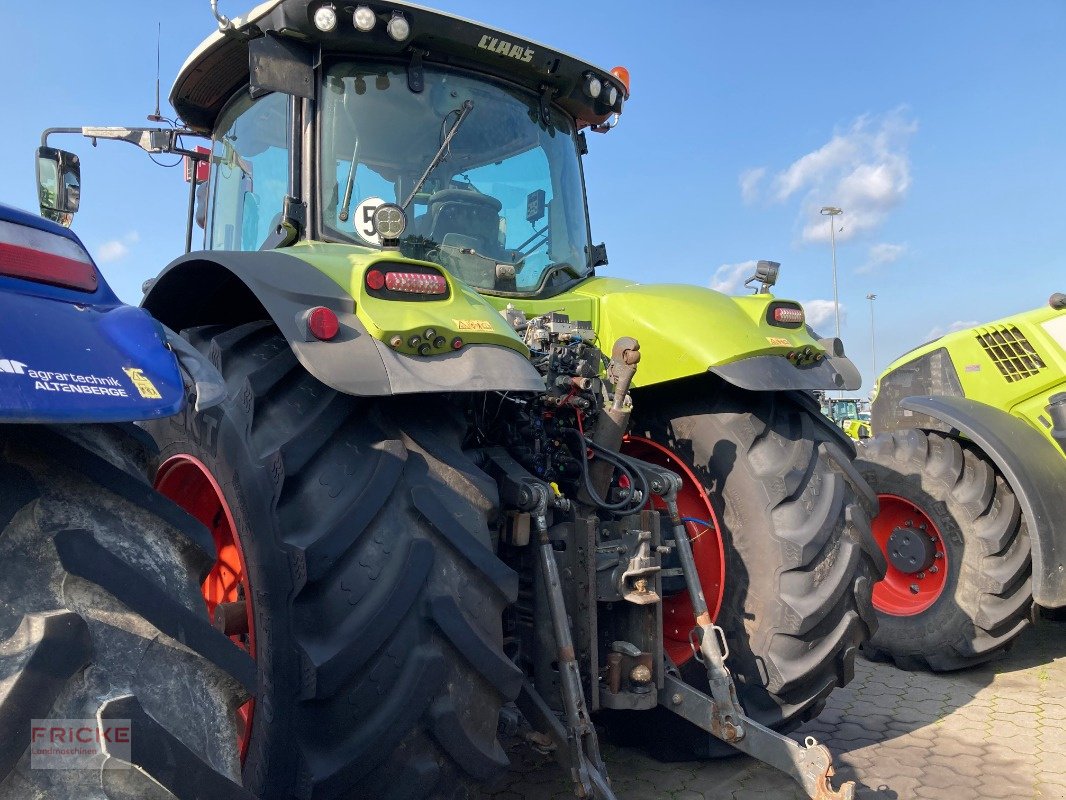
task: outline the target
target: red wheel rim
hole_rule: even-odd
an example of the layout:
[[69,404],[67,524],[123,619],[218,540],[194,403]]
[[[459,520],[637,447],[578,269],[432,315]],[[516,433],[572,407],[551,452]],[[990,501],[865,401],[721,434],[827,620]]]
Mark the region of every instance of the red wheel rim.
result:
[[[892,616],[912,616],[925,611],[935,603],[945,588],[948,572],[948,558],[941,533],[931,519],[919,506],[903,497],[882,493],[879,497],[880,510],[872,523],[873,534],[888,563],[887,576],[873,587],[873,604],[877,610]],[[927,535],[934,552],[934,561],[928,569],[912,573],[905,572],[893,565],[889,550],[889,540],[895,530],[909,530]]]
[[[182,454],[170,458],[161,466],[156,476],[155,489],[176,503],[210,530],[216,546],[217,560],[201,587],[209,618],[213,620],[216,607],[221,604],[246,600],[248,633],[229,637],[239,646],[255,658],[255,630],[251,599],[252,594],[243,553],[231,510],[219,485],[210,471],[202,462],[190,455]],[[237,722],[241,763],[246,756],[254,711],[254,700],[249,700],[237,710]]]
[[[724,591],[725,569],[724,550],[718,521],[709,497],[700,481],[689,466],[669,449],[647,438],[627,435],[622,449],[625,454],[673,471],[682,477],[682,486],[678,496],[678,508],[683,519],[710,522],[710,525],[689,521],[684,522],[691,541],[694,560],[711,617],[716,620],[720,610]],[[689,593],[683,591],[663,598],[664,648],[673,662],[679,666],[693,658],[689,635],[695,623],[695,614]],[[651,503],[655,509],[666,509],[661,498],[653,497]]]

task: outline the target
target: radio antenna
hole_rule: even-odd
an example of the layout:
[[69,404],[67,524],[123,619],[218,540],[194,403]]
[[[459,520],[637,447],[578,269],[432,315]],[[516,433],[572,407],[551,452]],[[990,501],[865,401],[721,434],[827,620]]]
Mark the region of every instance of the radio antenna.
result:
[[164,119],[161,115],[160,102],[160,71],[161,29],[161,22],[157,22],[157,66],[155,86],[155,111],[146,118],[150,121],[163,123]]

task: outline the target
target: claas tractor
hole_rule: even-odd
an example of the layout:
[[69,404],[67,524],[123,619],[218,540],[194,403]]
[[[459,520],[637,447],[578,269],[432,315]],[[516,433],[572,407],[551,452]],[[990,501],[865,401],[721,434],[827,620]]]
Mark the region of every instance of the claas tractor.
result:
[[858,398],[831,398],[823,396],[821,400],[822,413],[839,426],[854,442],[871,437],[869,402]]
[[902,356],[879,377],[871,415],[875,436],[860,448],[859,470],[878,494],[881,506],[872,530],[889,563],[886,579],[875,587],[873,599],[881,627],[868,646],[875,656],[889,658],[906,669],[952,670],[978,664],[1003,653],[1029,622],[1035,606],[1055,610],[1066,606],[1066,462],[1066,295],[1056,293],[1044,307],[940,337]]
[[[144,311],[119,302],[79,238],[61,224],[0,204],[0,663],[4,664],[0,696],[0,797],[103,799],[121,797],[185,798],[200,797],[251,800],[241,783],[235,708],[247,701],[256,688],[256,664],[212,623],[204,611],[201,587],[210,583],[219,554],[207,528],[151,488],[158,456],[149,438],[133,424],[181,413],[189,401],[203,413],[218,405],[225,393],[222,380],[206,358]],[[66,221],[78,207],[79,162],[67,161],[61,174],[46,159],[41,192],[52,215]]]
[[564,765],[579,796],[613,798],[594,723],[669,759],[705,758],[742,750],[787,771],[813,797],[850,797],[854,786],[832,787],[829,751],[781,735],[818,714],[831,691],[851,680],[856,653],[874,630],[870,595],[885,566],[868,528],[876,500],[854,467],[851,441],[819,413],[813,390],[855,390],[860,378],[837,340],[812,339],[800,304],[771,295],[779,264],[760,261],[749,296],[603,277],[607,249],[591,240],[581,166],[591,135],[614,129],[631,91],[625,69],[606,70],[522,37],[400,1],[342,5],[319,0],[271,0],[241,18],[225,18],[181,68],[170,96],[182,128],[90,127],[46,130],[130,142],[150,152],[190,158],[188,238],[202,234],[202,247],[174,260],[148,285],[143,305],[219,369],[229,392],[225,404],[144,425],[161,452],[155,487],[212,529],[223,579],[205,591],[205,604],[221,629],[256,662],[257,692],[237,710],[245,785],[261,798],[450,797],[496,778],[509,765],[497,732],[520,713]]

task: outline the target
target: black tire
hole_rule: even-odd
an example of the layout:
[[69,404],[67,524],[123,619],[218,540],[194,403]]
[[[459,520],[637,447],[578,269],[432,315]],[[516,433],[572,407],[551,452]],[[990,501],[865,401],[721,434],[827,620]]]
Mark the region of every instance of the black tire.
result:
[[246,785],[263,798],[458,798],[507,769],[508,761],[496,737],[500,708],[518,694],[522,675],[502,651],[502,609],[517,596],[517,575],[494,555],[488,522],[497,514],[497,487],[459,449],[464,426],[437,397],[360,399],[332,391],[301,368],[285,340],[269,322],[190,329],[182,334],[219,366],[231,397],[222,407],[148,425],[164,460],[183,453],[200,460],[217,480],[232,511],[251,581],[260,688],[244,770]]
[[[197,522],[150,489],[145,475],[127,472],[138,446],[135,439],[110,426],[80,426],[68,429],[69,437],[38,426],[0,426],[0,745],[0,798],[247,800],[252,797],[241,788],[234,711],[254,679],[253,663],[207,620],[199,584],[215,556],[212,538]],[[125,757],[109,745],[87,768],[34,769],[31,754],[31,720],[130,720],[130,754]]]
[[[846,438],[817,412],[817,406],[795,394],[746,392],[716,381],[698,382],[699,391],[681,392],[676,386],[647,391],[636,399],[635,431],[673,450],[703,481],[719,521],[727,558],[723,601],[717,622],[725,631],[730,650],[728,661],[746,714],[768,727],[784,732],[819,714],[833,688],[846,685],[853,677],[855,656],[876,625],[870,600],[873,583],[884,573],[884,563],[871,537],[869,519],[875,507],[873,497],[852,466],[853,449]],[[659,724],[644,726],[643,738],[657,757],[667,760],[716,757],[736,751],[673,714],[660,712]],[[682,678],[706,692],[708,684],[704,667],[694,659],[681,666]]]
[[861,448],[857,467],[877,493],[902,497],[919,508],[938,529],[946,551],[947,571],[945,587],[933,605],[919,613],[901,617],[878,610],[880,629],[866,647],[871,657],[894,662],[903,669],[945,671],[977,665],[1003,653],[1029,622],[1032,603],[1032,569],[1029,534],[1016,497],[1010,486],[980,451],[943,434],[908,430],[879,434]]

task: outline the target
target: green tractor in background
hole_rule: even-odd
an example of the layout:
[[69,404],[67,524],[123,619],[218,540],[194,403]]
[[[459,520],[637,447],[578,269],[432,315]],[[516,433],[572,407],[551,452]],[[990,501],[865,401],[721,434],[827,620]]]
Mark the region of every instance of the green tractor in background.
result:
[[941,337],[897,359],[878,380],[873,408],[874,437],[859,448],[859,470],[879,495],[880,509],[872,530],[889,563],[887,577],[875,587],[873,599],[881,627],[867,648],[907,669],[951,670],[981,663],[1003,652],[1030,621],[1033,604],[1052,610],[1066,604],[1066,297],[1056,293],[1045,307]]
[[[508,765],[496,734],[515,700],[529,724],[550,737],[580,796],[611,797],[590,715],[668,758],[702,758],[743,749],[791,774],[811,796],[850,798],[853,785],[832,790],[830,753],[777,735],[818,714],[831,691],[852,679],[855,655],[874,629],[869,596],[885,565],[869,531],[875,498],[854,467],[852,442],[819,413],[813,390],[856,390],[860,378],[837,340],[812,339],[799,304],[770,295],[779,265],[760,261],[749,297],[729,297],[700,287],[650,284],[599,276],[606,248],[591,243],[581,163],[588,131],[610,131],[629,95],[628,72],[603,70],[535,42],[404,2],[374,2],[342,7],[320,0],[274,0],[220,26],[185,62],[170,96],[185,129],[50,129],[131,142],[150,152],[183,153],[205,169],[190,169],[189,242],[197,219],[204,229],[204,249],[174,260],[147,289],[144,306],[211,359],[226,380],[230,398],[221,407],[146,426],[163,455],[155,486],[211,528],[219,549],[218,581],[205,601],[217,625],[256,658],[257,696],[238,710],[245,784],[260,797],[460,797],[463,787],[492,780]],[[208,153],[185,148],[184,137],[209,138]]]
[[853,441],[859,441],[871,437],[871,415],[869,402],[858,398],[830,398],[821,392],[820,403],[822,413],[839,426]]

